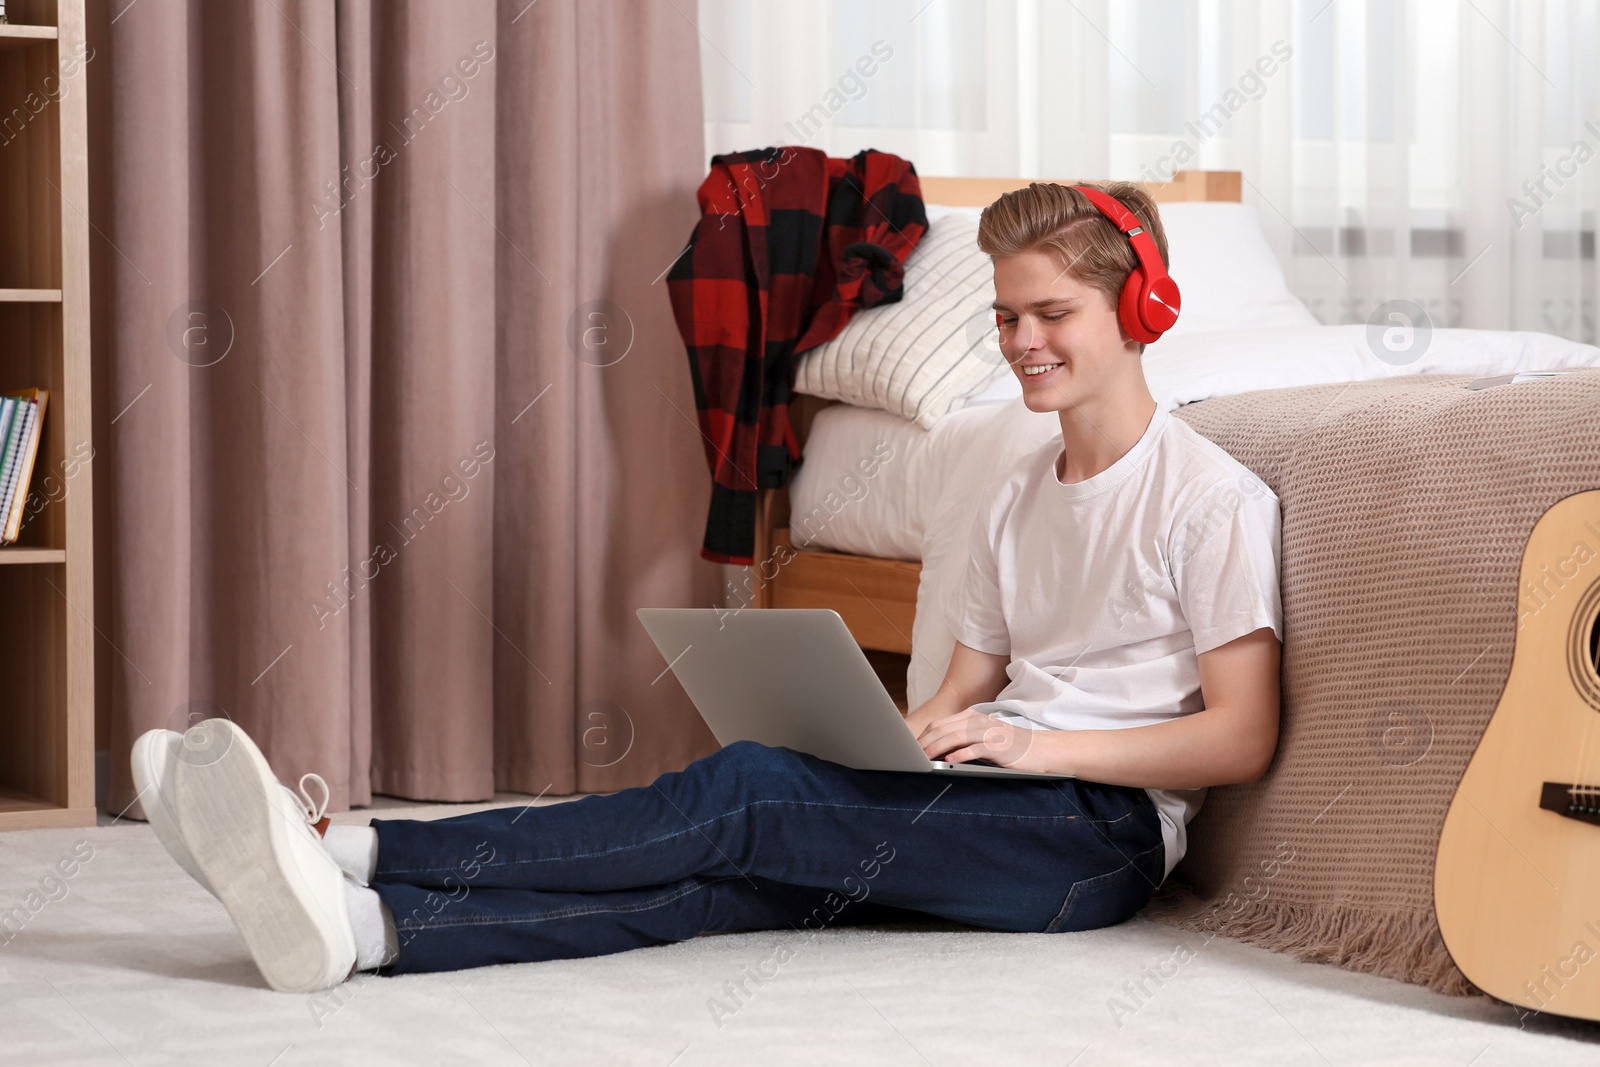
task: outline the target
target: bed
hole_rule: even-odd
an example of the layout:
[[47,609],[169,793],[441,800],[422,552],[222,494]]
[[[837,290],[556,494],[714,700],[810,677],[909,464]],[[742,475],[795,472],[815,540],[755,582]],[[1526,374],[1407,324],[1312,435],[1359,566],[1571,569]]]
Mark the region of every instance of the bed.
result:
[[[1472,991],[1442,945],[1432,911],[1432,860],[1446,806],[1503,687],[1516,637],[1518,564],[1531,526],[1554,501],[1600,484],[1600,349],[1540,333],[1439,328],[1408,333],[1396,358],[1389,323],[1323,326],[1289,293],[1255,220],[1242,215],[1237,172],[1187,172],[1152,188],[1168,226],[1172,272],[1185,296],[1181,326],[1145,351],[1146,375],[1157,401],[1236,456],[1278,492],[1284,510],[1284,730],[1273,769],[1261,783],[1215,789],[1190,829],[1190,848],[1150,913],[1189,930],[1226,933],[1267,947],[1457,993]],[[1028,412],[1007,369],[929,417],[799,392],[790,409],[806,457],[788,489],[766,491],[758,508],[755,604],[836,609],[908,708],[933,694],[954,647],[938,609],[966,563],[960,549],[979,486],[1060,430],[1053,415]],[[924,178],[930,219],[967,214],[1025,180]],[[1227,304],[1229,289],[1249,292],[1252,304]],[[1484,379],[1518,374],[1529,379],[1489,384]]]

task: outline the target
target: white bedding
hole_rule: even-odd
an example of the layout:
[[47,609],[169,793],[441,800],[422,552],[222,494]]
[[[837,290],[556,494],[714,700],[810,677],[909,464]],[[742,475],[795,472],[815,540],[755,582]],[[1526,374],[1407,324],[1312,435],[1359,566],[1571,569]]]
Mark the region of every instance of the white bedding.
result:
[[[913,707],[937,689],[954,643],[938,610],[924,610],[928,604],[941,605],[966,560],[956,552],[971,522],[970,508],[979,487],[1060,430],[1055,414],[1029,412],[1021,403],[1019,386],[1013,376],[998,383],[988,400],[948,414],[928,430],[883,412],[836,405],[819,413],[810,431],[803,462],[791,485],[791,532],[796,544],[889,558],[922,560],[907,697]],[[1422,357],[1404,365],[1381,361],[1368,346],[1368,327],[1362,324],[1219,331],[1167,338],[1148,347],[1144,356],[1146,378],[1157,401],[1169,410],[1184,403],[1247,391],[1418,374],[1500,375],[1529,370],[1600,366],[1600,348],[1541,333],[1451,329],[1435,329]],[[875,448],[894,451],[870,479],[848,474]]]

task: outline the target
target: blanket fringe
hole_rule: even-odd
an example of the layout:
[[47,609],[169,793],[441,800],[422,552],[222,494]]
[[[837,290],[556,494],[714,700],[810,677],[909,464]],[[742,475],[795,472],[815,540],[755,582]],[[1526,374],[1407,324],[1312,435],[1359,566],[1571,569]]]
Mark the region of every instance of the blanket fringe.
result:
[[1220,935],[1308,962],[1329,963],[1355,971],[1415,984],[1452,996],[1486,996],[1466,979],[1448,953],[1433,914],[1421,917],[1412,912],[1377,912],[1348,907],[1306,906],[1270,900],[1228,905],[1236,914],[1223,914],[1222,904],[1201,900],[1187,889],[1163,893],[1144,910],[1144,916],[1173,927],[1207,935]]

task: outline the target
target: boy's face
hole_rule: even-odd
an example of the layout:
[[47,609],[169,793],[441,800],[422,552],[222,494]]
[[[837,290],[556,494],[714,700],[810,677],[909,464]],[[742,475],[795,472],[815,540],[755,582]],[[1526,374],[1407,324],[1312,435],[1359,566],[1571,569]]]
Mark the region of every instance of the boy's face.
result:
[[[1058,259],[1042,250],[994,258],[1000,349],[1021,382],[1026,406],[1036,412],[1065,410],[1093,397],[1104,384],[1126,372],[1130,357],[1137,368],[1139,346],[1125,332],[1104,295],[1064,271]],[[1046,367],[1040,374],[1029,374],[1029,368]]]

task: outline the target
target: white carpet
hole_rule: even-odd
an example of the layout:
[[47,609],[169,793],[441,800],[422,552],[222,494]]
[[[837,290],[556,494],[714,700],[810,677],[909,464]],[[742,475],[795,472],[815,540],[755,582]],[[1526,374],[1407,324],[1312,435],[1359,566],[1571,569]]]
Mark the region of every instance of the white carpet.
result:
[[[707,1064],[947,1065],[993,1063],[1088,1067],[1110,1064],[1437,1065],[1456,1067],[1600,1063],[1600,1026],[1539,1017],[1520,1028],[1512,1010],[1481,999],[1447,998],[1404,984],[1309,964],[1218,939],[1209,941],[1144,920],[1079,935],[994,934],[941,923],[720,935],[605,957],[393,978],[362,977],[318,998],[277,994],[264,987],[221,906],[180,872],[143,824],[124,821],[97,829],[0,833],[0,911],[54,894],[0,950],[0,1062],[11,1064],[239,1064],[278,1067],[318,1063],[606,1064],[685,1067]],[[75,850],[93,855],[60,884],[41,881]],[[476,807],[383,810],[384,817],[456,813]],[[370,810],[337,817],[340,822],[366,822]],[[1147,996],[1123,988],[1143,975]],[[749,994],[730,993],[726,985],[743,980]],[[1113,996],[1134,1011],[1115,1014]]]

